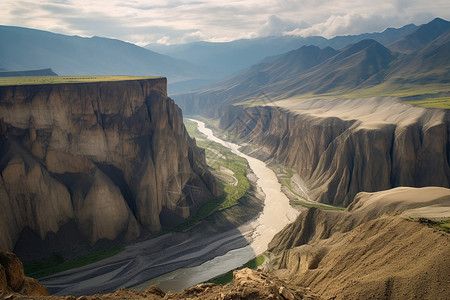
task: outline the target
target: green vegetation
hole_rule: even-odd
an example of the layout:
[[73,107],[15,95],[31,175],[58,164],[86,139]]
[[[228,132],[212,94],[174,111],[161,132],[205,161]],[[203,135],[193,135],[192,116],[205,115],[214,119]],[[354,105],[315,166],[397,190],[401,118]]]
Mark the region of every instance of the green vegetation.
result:
[[[245,196],[250,187],[250,184],[246,176],[249,171],[249,167],[246,160],[234,154],[227,148],[219,144],[206,139],[205,135],[201,133],[198,129],[197,123],[188,119],[184,119],[185,126],[190,136],[196,139],[197,145],[205,149],[205,154],[207,163],[213,173],[219,174],[224,176],[231,176],[236,179],[236,184],[232,184],[227,181],[221,181],[219,186],[225,191],[225,196],[214,199],[206,203],[190,218],[185,222],[171,229],[171,231],[182,231],[188,229],[204,218],[218,210],[224,210],[238,204],[238,200]],[[223,167],[233,172],[233,175],[223,174]],[[215,176],[220,180],[221,176]]]
[[147,79],[164,78],[162,77],[134,76],[24,76],[22,77],[0,77],[0,86],[21,85],[30,85],[51,84],[74,83],[102,82],[107,81],[119,81],[136,80]]
[[70,260],[65,262],[63,257],[60,253],[56,253],[49,259],[34,263],[28,264],[24,266],[24,270],[26,275],[37,279],[60,272],[75,268],[81,267],[101,260],[115,255],[125,250],[125,246],[119,246],[111,248],[99,250],[92,252],[84,256]]
[[[282,95],[270,98],[272,102],[279,101],[301,101],[319,99],[333,99],[340,98],[351,99],[377,97],[397,97],[401,99],[411,97],[420,97],[423,99],[416,101],[405,101],[405,103],[426,107],[435,108],[450,109],[450,97],[438,97],[440,94],[449,92],[449,88],[448,84],[429,84],[425,85],[403,84],[396,84],[388,82],[370,87],[351,90],[346,89],[330,91],[330,92],[318,94],[318,93],[311,92],[291,97],[290,96]],[[236,105],[247,105],[254,106],[267,104],[267,100],[255,98],[250,98],[252,99],[233,104]]]
[[431,220],[426,218],[419,218],[418,221],[419,222],[423,224],[427,224],[427,225],[438,229],[443,231],[447,233],[450,233],[450,219],[438,221]]
[[[196,123],[185,118],[184,122],[190,136],[196,138],[198,147],[205,148],[206,160],[209,167],[216,173],[220,173],[225,176],[233,176],[237,181],[236,185],[225,181],[221,181],[222,187],[226,194],[226,195],[218,210],[223,210],[238,204],[238,200],[244,196],[250,188],[250,184],[246,176],[250,170],[248,163],[245,159],[232,153],[231,150],[219,144],[206,139],[206,136],[198,131]],[[223,168],[230,170],[233,174],[231,175],[227,174],[223,174]]]
[[345,207],[335,206],[321,203],[315,202],[311,202],[299,200],[294,200],[290,201],[291,205],[298,205],[302,206],[306,208],[312,208],[312,207],[324,210],[329,210],[344,211],[345,209]]
[[416,101],[408,101],[405,103],[426,107],[433,108],[450,109],[450,97],[442,97],[438,98],[432,98],[424,100]]
[[269,167],[273,169],[281,184],[289,190],[292,195],[291,197],[288,196],[291,205],[299,205],[307,208],[311,208],[313,207],[325,210],[335,210],[342,211],[346,209],[343,207],[330,205],[311,201],[307,199],[306,195],[301,194],[293,187],[292,182],[292,178],[294,174],[293,170],[280,165],[270,164]]
[[432,227],[433,226],[448,233],[450,233],[450,220],[447,220],[443,221],[436,221],[432,223]]
[[233,271],[238,270],[245,268],[256,269],[264,263],[265,259],[265,258],[262,254],[254,259],[248,262],[242,266],[236,269],[230,271],[216,278],[211,281],[212,283],[217,284],[225,285],[232,282],[233,278]]
[[194,215],[185,222],[171,229],[171,231],[182,231],[188,229],[202,219],[203,219],[216,210],[218,206],[222,204],[224,201],[225,197],[219,197],[217,198],[209,201],[199,208],[195,215]]

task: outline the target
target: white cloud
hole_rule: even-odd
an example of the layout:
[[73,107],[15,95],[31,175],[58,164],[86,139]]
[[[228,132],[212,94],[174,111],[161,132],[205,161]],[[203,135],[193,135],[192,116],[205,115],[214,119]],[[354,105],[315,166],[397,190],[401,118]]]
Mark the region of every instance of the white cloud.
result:
[[198,40],[223,41],[261,36],[287,34],[304,35],[322,35],[328,37],[366,32],[380,31],[388,27],[397,27],[412,23],[421,24],[429,21],[435,17],[450,19],[450,3],[446,0],[376,0],[237,0],[168,0],[164,2],[141,0],[3,0],[0,15],[3,24],[35,28],[73,35],[91,36],[95,35],[116,38],[140,44],[155,43],[173,44]]
[[295,30],[299,30],[301,28],[305,28],[309,25],[305,22],[296,22],[289,20],[282,19],[275,15],[271,15],[261,28],[260,28],[258,32],[258,36],[279,36],[286,32]]

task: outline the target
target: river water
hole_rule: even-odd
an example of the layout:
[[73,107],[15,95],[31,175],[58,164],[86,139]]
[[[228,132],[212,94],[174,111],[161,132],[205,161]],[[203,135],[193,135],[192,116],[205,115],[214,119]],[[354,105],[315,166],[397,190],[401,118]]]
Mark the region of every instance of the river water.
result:
[[199,131],[206,135],[209,140],[219,143],[230,149],[233,153],[246,159],[253,172],[258,178],[256,183],[261,189],[265,195],[264,206],[262,213],[251,223],[254,229],[252,237],[252,241],[248,246],[232,250],[221,256],[218,256],[198,266],[187,268],[183,268],[173,271],[140,284],[132,289],[139,290],[143,290],[154,284],[157,285],[165,291],[173,291],[178,292],[189,287],[206,281],[236,268],[242,265],[266,251],[269,243],[273,238],[276,233],[282,229],[288,224],[294,221],[298,214],[298,212],[290,206],[289,201],[285,194],[281,192],[281,186],[274,172],[266,166],[264,162],[246,155],[238,150],[241,146],[217,138],[209,128],[206,128],[204,123],[200,121],[191,119],[198,124]]

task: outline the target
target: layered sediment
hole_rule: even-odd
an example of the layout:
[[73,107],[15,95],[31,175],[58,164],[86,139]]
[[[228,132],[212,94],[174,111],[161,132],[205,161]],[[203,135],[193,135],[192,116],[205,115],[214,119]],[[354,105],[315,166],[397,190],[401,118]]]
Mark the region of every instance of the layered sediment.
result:
[[[77,83],[0,87],[0,197],[2,205],[0,212],[0,249],[14,250],[24,258],[28,258],[27,240],[44,241],[41,246],[34,245],[35,256],[52,253],[60,248],[75,248],[84,243],[93,245],[100,241],[116,240],[127,241],[135,239],[145,233],[159,231],[163,223],[177,223],[187,218],[202,204],[219,194],[213,175],[208,172],[203,151],[197,147],[184,128],[181,111],[171,99],[167,97],[166,78],[109,82]],[[62,239],[70,233],[71,240]]]
[[394,98],[347,99],[288,102],[278,102],[271,105],[246,107],[242,106],[229,106],[222,114],[220,126],[232,135],[259,146],[252,154],[267,161],[273,161],[295,169],[305,181],[310,191],[309,197],[320,202],[343,206],[348,206],[359,191],[373,192],[400,186],[409,186],[414,187],[433,186],[450,187],[450,114],[444,110],[416,107],[402,103]]

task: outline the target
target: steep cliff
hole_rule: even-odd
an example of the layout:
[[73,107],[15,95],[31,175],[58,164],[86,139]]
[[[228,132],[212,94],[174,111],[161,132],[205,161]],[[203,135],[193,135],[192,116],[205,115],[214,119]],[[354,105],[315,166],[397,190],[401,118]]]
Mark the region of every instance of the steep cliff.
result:
[[[18,253],[27,252],[26,242],[23,237],[47,240],[41,251],[55,251],[49,248],[67,247],[63,237],[70,233],[73,248],[83,241],[91,245],[101,240],[132,240],[147,232],[159,231],[165,218],[185,219],[203,203],[218,193],[214,179],[207,170],[204,154],[189,137],[183,125],[181,111],[167,95],[166,78],[109,82],[75,83],[44,85],[10,86],[0,87],[0,204],[0,248],[12,250],[19,239],[21,246]],[[38,246],[33,251],[39,252]],[[161,214],[163,210],[169,213]]]
[[450,219],[450,190],[436,187],[424,188],[400,188],[374,193],[359,193],[346,211],[341,212],[310,209],[302,213],[295,222],[285,227],[268,245],[274,259],[275,273],[281,278],[301,286],[308,286],[314,292],[326,299],[443,299],[450,293],[450,263],[448,259],[450,252],[450,235],[429,225],[434,221]]
[[305,180],[310,192],[310,198],[326,203],[344,206],[348,206],[359,191],[373,192],[399,186],[410,186],[414,187],[431,186],[449,187],[450,183],[450,129],[450,114],[445,110],[421,108],[403,104],[394,98],[348,99],[291,102],[287,101],[274,103],[273,105],[248,107],[232,106],[223,112],[220,125],[234,136],[245,139],[251,144],[258,145],[258,149],[253,153],[263,159],[280,163],[295,169]]

